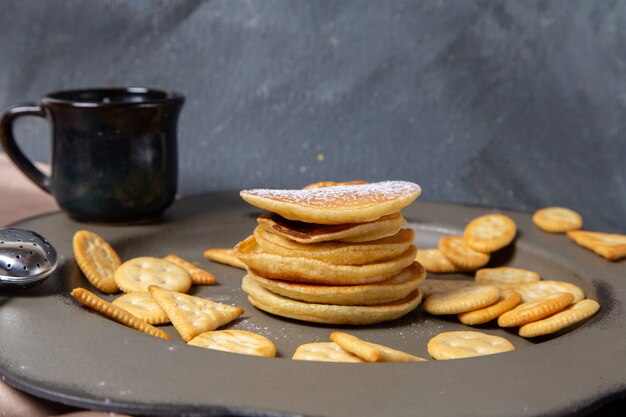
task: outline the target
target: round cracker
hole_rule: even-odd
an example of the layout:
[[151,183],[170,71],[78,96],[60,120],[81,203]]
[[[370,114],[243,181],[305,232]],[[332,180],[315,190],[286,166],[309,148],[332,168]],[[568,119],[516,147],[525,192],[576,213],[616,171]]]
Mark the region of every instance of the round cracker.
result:
[[510,244],[516,236],[516,225],[514,221],[507,216],[500,214],[494,213],[475,218],[466,225],[464,232],[464,241],[468,246],[476,251],[487,253],[494,252]]
[[501,337],[473,331],[453,331],[439,334],[430,339],[427,346],[429,354],[435,359],[440,360],[454,359],[471,357],[494,354],[514,350],[513,344],[506,339]]
[[600,309],[600,304],[594,300],[586,299],[572,304],[561,311],[541,320],[526,324],[520,327],[519,331],[519,335],[523,337],[535,337],[553,333],[581,322],[594,315]]
[[421,294],[418,289],[404,299],[393,303],[371,306],[346,306],[310,303],[290,299],[273,293],[263,288],[248,276],[245,276],[242,283],[242,289],[249,295],[248,299],[251,304],[260,309],[269,313],[293,319],[319,323],[364,325],[394,320],[407,314],[418,306],[422,298]]
[[276,348],[273,342],[269,339],[259,334],[253,332],[242,330],[217,330],[203,333],[195,337],[188,342],[189,345],[210,349],[249,355],[267,357],[274,357],[276,354]]
[[501,315],[517,306],[521,301],[521,294],[514,289],[503,289],[500,293],[500,298],[495,304],[479,309],[462,313],[458,315],[459,320],[464,324],[469,325],[477,325],[486,323],[497,318]]
[[577,302],[585,298],[585,293],[581,288],[568,282],[552,280],[542,280],[540,281],[527,283],[525,284],[521,284],[515,287],[522,295],[522,301],[525,302],[537,300],[544,298],[550,294],[561,292],[570,292],[574,297],[573,302]]
[[125,310],[148,323],[154,325],[169,323],[169,319],[167,315],[158,305],[150,294],[146,292],[134,292],[130,293],[124,294],[112,301],[112,304],[117,306]]
[[507,286],[516,286],[527,283],[539,281],[541,278],[537,272],[525,269],[509,267],[499,267],[495,268],[483,268],[476,271],[475,277],[475,281],[480,284]]
[[73,252],[79,267],[89,282],[96,288],[102,292],[110,294],[119,292],[119,289],[115,282],[114,277],[115,270],[121,265],[121,261],[117,253],[104,239],[95,233],[85,230],[81,230],[76,232],[73,238]]
[[553,233],[564,233],[568,231],[581,229],[583,222],[582,217],[576,212],[570,209],[562,207],[548,207],[537,210],[533,215],[532,219],[535,225],[546,232]]
[[429,296],[425,301],[423,307],[426,312],[436,315],[457,314],[478,309],[494,304],[500,298],[500,291],[497,287],[484,285],[476,285],[472,286],[468,286],[447,292],[443,292]]
[[334,342],[316,342],[299,345],[291,358],[294,360],[322,361],[325,362],[341,362],[360,363],[365,361],[357,356],[347,351]]
[[438,279],[426,279],[419,286],[420,290],[423,294],[424,298],[428,298],[433,294],[452,291],[461,288],[478,285],[474,281],[466,280]]
[[448,260],[462,269],[469,270],[475,270],[482,267],[488,263],[490,259],[490,254],[479,252],[469,247],[465,242],[463,236],[443,236],[439,242],[439,249],[441,252]]
[[127,293],[134,292],[147,292],[150,285],[155,285],[168,290],[185,293],[191,288],[192,282],[191,278],[187,272],[182,268],[168,261],[162,259],[150,257],[138,257],[129,260],[120,265],[115,272],[114,277],[116,283],[121,290]]
[[424,266],[428,272],[437,273],[450,273],[463,271],[463,269],[449,261],[438,248],[429,248],[427,249],[418,249],[418,251],[415,260]]
[[498,319],[498,325],[502,327],[514,327],[542,319],[563,309],[572,303],[574,296],[570,293],[562,292],[564,293],[553,293],[548,295],[542,299],[522,303],[513,309],[502,314]]

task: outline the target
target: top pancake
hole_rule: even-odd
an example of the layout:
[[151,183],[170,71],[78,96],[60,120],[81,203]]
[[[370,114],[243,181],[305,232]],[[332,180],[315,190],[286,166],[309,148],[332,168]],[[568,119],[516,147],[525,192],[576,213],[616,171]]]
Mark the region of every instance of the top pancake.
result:
[[287,219],[320,224],[336,224],[369,222],[390,214],[397,212],[414,201],[421,193],[420,187],[414,183],[402,181],[388,181],[377,183],[335,186],[297,190],[263,189],[244,190],[239,193],[243,199],[254,206],[276,213]]

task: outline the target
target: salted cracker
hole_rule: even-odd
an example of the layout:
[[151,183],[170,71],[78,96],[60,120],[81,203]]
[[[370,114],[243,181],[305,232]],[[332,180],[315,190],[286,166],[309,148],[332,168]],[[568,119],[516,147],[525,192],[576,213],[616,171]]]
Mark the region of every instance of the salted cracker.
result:
[[423,265],[428,272],[437,273],[451,273],[464,271],[464,269],[454,264],[447,258],[443,254],[438,248],[424,248],[426,249],[419,248],[415,257],[415,261]]
[[246,269],[246,265],[238,259],[233,248],[212,248],[204,251],[203,256],[208,259],[216,262],[232,266],[241,269]]
[[134,292],[147,292],[150,285],[156,285],[166,289],[178,292],[186,292],[191,288],[192,280],[187,271],[173,263],[162,259],[151,257],[137,257],[127,261],[117,268],[114,275],[115,282],[121,290],[127,293]]
[[462,288],[469,287],[477,285],[476,282],[468,280],[437,279],[430,278],[425,280],[420,284],[419,288],[422,292],[425,299],[429,297],[434,294],[452,291]]
[[217,330],[215,331],[210,331],[200,334],[189,341],[188,344],[194,346],[210,349],[249,355],[265,357],[274,357],[276,354],[276,348],[273,342],[269,339],[259,334],[253,332],[242,330]]
[[552,293],[567,292],[571,293],[574,297],[573,302],[577,302],[585,298],[585,294],[583,290],[574,284],[565,281],[549,280],[543,280],[522,284],[521,284],[514,287],[522,294],[522,301],[525,302],[546,298],[545,297]]
[[140,319],[123,309],[104,300],[87,290],[79,287],[74,289],[70,294],[79,302],[89,308],[123,325],[142,332],[151,336],[158,337],[163,339],[170,340],[169,335],[163,331],[151,325]]
[[347,351],[334,342],[315,342],[313,343],[309,343],[298,346],[292,357],[293,360],[321,361],[326,362],[345,362],[360,363],[365,361],[357,356]]
[[537,272],[527,269],[508,267],[498,267],[494,268],[483,268],[476,271],[475,276],[475,281],[480,284],[508,286],[516,286],[527,283],[539,281],[541,278]]
[[482,267],[488,263],[490,259],[490,254],[477,251],[468,246],[465,242],[463,236],[445,236],[440,239],[438,248],[448,260],[460,268],[466,270],[475,270]]
[[521,294],[514,289],[501,289],[499,298],[497,302],[489,306],[482,308],[458,314],[458,318],[463,324],[470,325],[477,325],[486,323],[495,319],[501,315],[517,306],[521,301]]
[[344,349],[354,354],[368,362],[417,362],[426,361],[426,359],[382,345],[369,342],[347,333],[341,332],[333,332],[330,336],[331,341],[335,342]]
[[187,342],[202,333],[213,330],[225,325],[239,317],[243,313],[243,309],[202,298],[176,292],[161,288],[152,284],[148,289],[150,293],[159,306],[165,311],[174,326],[183,339]]
[[511,310],[504,313],[498,318],[498,325],[502,327],[514,327],[519,326],[542,319],[550,315],[562,310],[573,302],[574,298],[571,293],[562,292],[564,293],[553,293],[548,295],[544,298],[533,301],[525,302],[517,306]]
[[553,333],[581,322],[594,315],[599,310],[600,306],[597,301],[589,299],[585,299],[570,305],[561,311],[543,319],[520,326],[519,333],[520,336],[528,338],[540,336]]
[[453,331],[439,334],[430,339],[427,346],[429,354],[435,359],[439,360],[443,360],[465,358],[499,353],[514,350],[513,344],[506,339],[501,337],[473,331]]
[[134,292],[130,293],[124,294],[112,301],[112,304],[125,310],[148,323],[153,325],[169,323],[169,319],[166,314],[158,305],[150,294],[146,292]]
[[174,254],[169,254],[162,259],[171,262],[187,271],[194,285],[210,285],[215,284],[217,278],[213,274],[203,269],[198,267],[192,263]]
[[492,253],[510,244],[516,236],[516,224],[511,218],[502,214],[494,213],[478,217],[469,222],[464,229],[464,242],[471,248],[477,251],[485,253]]
[[593,251],[597,254],[608,260],[614,261],[626,257],[626,235],[616,234],[578,230],[573,231],[568,231],[567,236],[581,246]]
[[73,235],[73,252],[80,269],[91,284],[100,291],[108,294],[117,293],[119,289],[114,279],[114,271],[121,265],[121,261],[115,250],[101,237],[95,233],[85,230],[80,230]]
[[532,219],[535,225],[544,231],[551,233],[563,233],[568,231],[580,229],[583,223],[582,217],[576,212],[570,209],[562,207],[548,207],[537,210],[533,215]]
[[458,314],[478,309],[494,304],[500,298],[500,291],[497,287],[485,285],[476,285],[472,286],[468,286],[447,292],[443,292],[431,295],[424,301],[423,306],[424,311],[436,315]]

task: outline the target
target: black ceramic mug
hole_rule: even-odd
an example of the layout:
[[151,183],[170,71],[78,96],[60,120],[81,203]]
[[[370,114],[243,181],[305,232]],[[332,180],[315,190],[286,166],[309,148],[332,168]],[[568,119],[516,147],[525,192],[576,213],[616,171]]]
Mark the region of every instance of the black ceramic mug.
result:
[[[38,186],[55,197],[60,207],[76,220],[103,222],[130,222],[158,217],[174,200],[177,184],[177,120],[185,98],[179,93],[143,88],[101,88],[93,89],[60,91],[46,95],[39,104],[30,104],[12,107],[4,113],[0,123],[0,139],[6,153],[21,170]],[[25,156],[16,143],[13,132],[13,122],[21,116],[38,116],[50,121],[52,134],[51,176],[44,174]]]

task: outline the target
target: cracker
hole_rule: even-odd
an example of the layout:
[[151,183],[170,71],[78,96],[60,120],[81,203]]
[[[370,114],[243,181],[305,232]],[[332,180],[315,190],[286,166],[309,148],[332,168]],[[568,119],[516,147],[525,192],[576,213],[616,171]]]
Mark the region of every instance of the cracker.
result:
[[191,288],[192,282],[191,278],[187,272],[182,268],[168,261],[162,259],[150,257],[137,257],[127,261],[117,268],[114,275],[115,282],[121,290],[127,293],[134,292],[147,292],[150,285],[156,285],[166,289],[178,292],[186,292]]
[[608,260],[614,261],[626,257],[626,235],[614,234],[578,230],[574,231],[568,231],[567,236],[581,246],[593,251]]
[[585,298],[585,293],[581,288],[568,282],[552,280],[543,280],[541,281],[533,282],[519,285],[515,287],[522,295],[522,301],[525,302],[541,299],[552,293],[567,292],[571,293],[574,297],[573,302],[577,302]]
[[570,209],[561,207],[548,207],[537,210],[533,215],[532,219],[535,225],[546,232],[553,233],[563,233],[572,230],[576,230],[581,228],[583,223],[582,217],[576,212]]
[[499,267],[495,268],[483,268],[476,271],[475,277],[475,281],[480,284],[507,286],[515,286],[527,283],[539,281],[541,278],[537,272],[525,269],[508,267]]
[[482,267],[488,263],[490,259],[490,254],[479,252],[469,247],[465,242],[463,236],[443,236],[439,242],[439,249],[448,260],[462,269],[469,270],[475,270]]
[[570,305],[563,310],[541,320],[526,324],[520,327],[519,331],[519,335],[523,337],[535,337],[553,333],[581,322],[592,316],[599,310],[600,306],[595,300],[586,299]]
[[477,284],[473,281],[465,280],[437,279],[426,279],[420,284],[419,288],[422,292],[424,298],[427,298],[434,294],[445,292],[447,292],[461,288],[474,286]]
[[462,268],[449,261],[438,248],[429,248],[427,249],[418,249],[415,261],[416,261],[423,265],[426,270],[433,273],[451,273],[464,271]]
[[514,350],[513,344],[506,339],[501,337],[473,331],[453,331],[438,334],[429,340],[428,345],[428,352],[434,359],[441,360],[464,358],[471,357],[494,354]]
[[98,297],[94,294],[83,288],[78,287],[74,289],[70,294],[79,302],[89,308],[119,323],[131,328],[142,332],[151,336],[158,337],[163,339],[170,340],[169,335],[163,331],[155,327],[136,317],[127,311],[104,300]]
[[424,302],[423,307],[426,312],[436,315],[457,314],[482,308],[492,305],[500,298],[500,291],[497,287],[485,285],[476,285],[462,288],[447,292],[443,292],[429,296]]
[[360,339],[355,336],[342,332],[333,332],[330,336],[331,340],[336,343],[344,349],[354,354],[368,362],[418,362],[427,360],[422,358],[378,344],[373,343]]
[[192,263],[174,254],[170,254],[163,258],[164,259],[173,263],[182,268],[190,275],[193,285],[210,285],[215,284],[216,278],[214,275],[207,271],[198,267]]
[[365,362],[361,358],[343,349],[337,344],[333,342],[318,342],[299,345],[291,358],[295,360],[321,361],[326,362],[352,362],[356,363]]
[[73,251],[77,262],[81,270],[91,284],[96,288],[102,292],[110,294],[119,292],[119,289],[114,280],[114,271],[121,265],[121,261],[115,250],[100,236],[92,232],[85,230],[80,230],[74,234],[73,241]]
[[467,245],[476,251],[487,253],[491,253],[509,245],[515,237],[516,233],[516,224],[512,219],[504,215],[495,213],[478,217],[469,222],[466,226],[464,232],[464,240]]
[[514,289],[503,289],[500,293],[500,298],[495,304],[479,309],[462,313],[458,315],[459,320],[464,324],[469,325],[477,325],[486,323],[497,318],[501,315],[517,306],[521,301],[521,294]]
[[267,338],[259,334],[253,332],[242,330],[218,330],[216,331],[209,331],[201,334],[195,337],[188,342],[189,345],[211,349],[235,353],[266,357],[274,357],[276,354],[276,348],[273,342]]
[[519,305],[513,309],[502,314],[498,319],[498,325],[502,327],[514,327],[542,319],[550,315],[562,310],[573,302],[574,296],[570,293],[562,292],[564,293],[553,293],[548,295],[544,298],[533,301],[525,302]]
[[241,269],[246,269],[245,264],[238,259],[235,255],[235,251],[231,248],[212,248],[204,251],[203,256],[208,259],[216,262],[232,266]]
[[169,323],[169,319],[164,311],[156,303],[150,294],[146,292],[135,292],[133,293],[124,294],[113,301],[112,304],[125,310],[137,317],[152,325]]
[[150,293],[159,306],[165,311],[172,323],[185,342],[189,341],[198,335],[205,332],[213,330],[225,325],[239,317],[243,313],[243,309],[201,298],[164,289],[154,285],[150,285],[148,289]]

